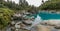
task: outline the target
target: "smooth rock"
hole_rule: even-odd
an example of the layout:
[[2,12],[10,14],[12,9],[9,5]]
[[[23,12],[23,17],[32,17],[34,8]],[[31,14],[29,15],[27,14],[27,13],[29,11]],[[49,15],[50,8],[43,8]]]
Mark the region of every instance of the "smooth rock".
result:
[[21,25],[20,27],[21,22],[17,22],[15,25],[15,28],[18,29],[21,27]]
[[14,14],[13,16],[19,17],[23,16],[19,13]]
[[60,25],[57,25],[53,28],[57,29],[60,29]]
[[45,21],[41,22],[41,24],[46,25],[55,26],[59,24],[60,24],[60,20],[43,20]]
[[28,19],[26,20],[24,20],[23,23],[29,25],[30,23],[31,25],[33,21]]
[[51,30],[49,26],[37,25],[37,31],[50,31]]

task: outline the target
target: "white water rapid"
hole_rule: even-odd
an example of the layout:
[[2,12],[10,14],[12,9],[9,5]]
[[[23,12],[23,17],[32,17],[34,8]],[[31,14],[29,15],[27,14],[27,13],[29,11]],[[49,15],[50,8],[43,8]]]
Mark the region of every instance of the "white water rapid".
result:
[[38,14],[37,16],[33,22],[32,23],[31,27],[28,28],[29,31],[32,27],[33,27],[39,24],[40,24],[40,23],[42,20],[40,16]]

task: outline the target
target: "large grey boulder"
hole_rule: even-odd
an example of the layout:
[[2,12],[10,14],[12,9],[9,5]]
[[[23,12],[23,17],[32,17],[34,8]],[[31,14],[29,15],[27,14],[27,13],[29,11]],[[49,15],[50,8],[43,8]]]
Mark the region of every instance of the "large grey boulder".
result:
[[33,21],[31,20],[24,20],[23,23],[27,25],[31,25]]

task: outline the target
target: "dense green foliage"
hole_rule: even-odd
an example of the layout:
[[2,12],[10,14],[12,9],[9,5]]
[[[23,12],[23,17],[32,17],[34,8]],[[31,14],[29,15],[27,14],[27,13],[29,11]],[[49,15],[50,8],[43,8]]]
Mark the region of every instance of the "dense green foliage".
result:
[[13,15],[13,11],[7,8],[0,8],[0,29],[6,26],[11,20],[11,16]]
[[[8,25],[8,24],[11,20],[11,17],[13,14],[14,13],[12,9],[11,11],[10,8],[6,6],[7,4],[8,3],[3,0],[0,0],[0,29],[1,29]],[[10,6],[10,5],[9,4],[9,6]]]
[[46,10],[60,10],[60,0],[50,0],[42,4],[39,8],[39,9]]

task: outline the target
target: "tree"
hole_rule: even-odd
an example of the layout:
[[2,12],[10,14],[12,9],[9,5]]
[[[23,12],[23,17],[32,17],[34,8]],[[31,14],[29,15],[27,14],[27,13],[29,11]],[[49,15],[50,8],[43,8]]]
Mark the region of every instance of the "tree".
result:
[[44,3],[44,0],[42,0],[42,3]]

